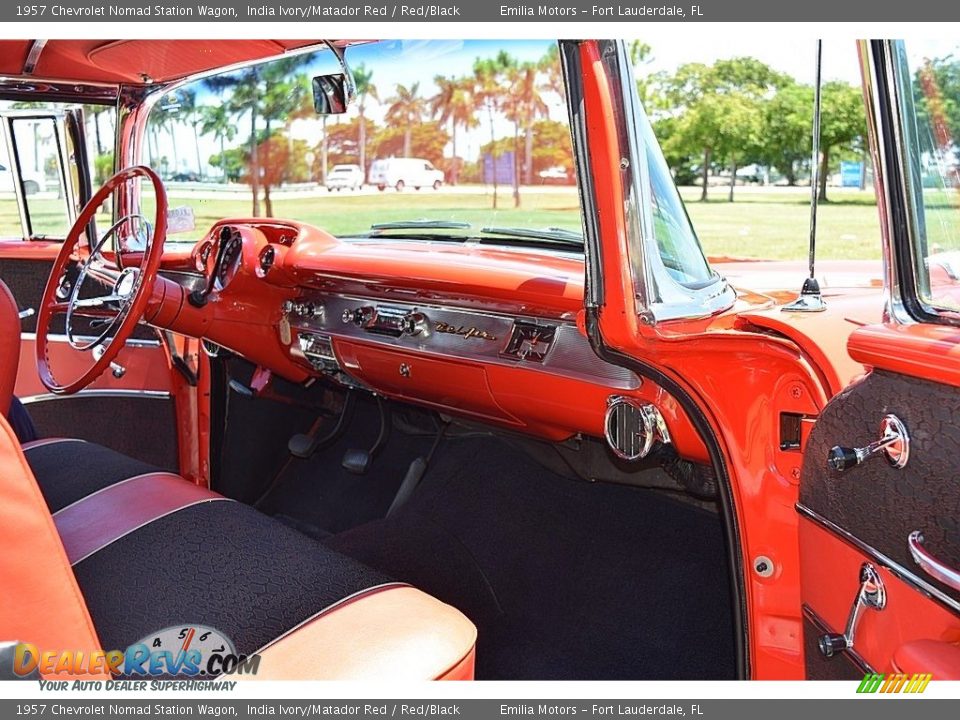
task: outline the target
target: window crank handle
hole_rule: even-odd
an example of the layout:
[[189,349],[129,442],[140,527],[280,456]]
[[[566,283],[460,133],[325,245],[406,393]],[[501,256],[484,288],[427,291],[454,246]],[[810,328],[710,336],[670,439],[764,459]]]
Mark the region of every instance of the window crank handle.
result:
[[904,423],[895,415],[887,415],[881,423],[879,439],[862,448],[853,448],[841,446],[835,446],[828,452],[827,463],[829,469],[841,472],[853,468],[878,455],[882,454],[886,456],[889,463],[896,468],[901,468],[906,465],[909,457],[909,437]]

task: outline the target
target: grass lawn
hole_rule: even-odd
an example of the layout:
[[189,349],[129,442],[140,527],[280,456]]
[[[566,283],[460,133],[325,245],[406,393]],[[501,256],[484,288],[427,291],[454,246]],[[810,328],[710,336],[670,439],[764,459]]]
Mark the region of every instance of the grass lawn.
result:
[[[778,259],[805,259],[809,239],[810,205],[809,188],[783,189],[737,188],[734,203],[727,202],[727,188],[710,188],[711,198],[706,202],[699,202],[700,188],[683,188],[681,192],[691,219],[707,254]],[[831,201],[819,204],[817,226],[817,256],[821,258],[842,259],[877,259],[881,257],[879,220],[873,192],[828,188],[827,194]]]
[[[281,197],[274,200],[274,216],[296,219],[322,227],[335,234],[362,231],[377,222],[426,218],[464,221],[479,226],[496,225],[580,229],[577,195],[569,188],[544,189],[522,193],[522,208],[514,208],[510,188],[501,189],[498,210],[492,210],[491,196],[475,188],[466,188],[464,192],[423,190],[400,193],[326,194],[304,197]],[[737,188],[735,203],[726,202],[726,188],[711,188],[711,200],[700,203],[698,188],[683,188],[681,192],[707,255],[787,259],[805,259],[809,232],[809,194],[805,190]],[[874,259],[880,257],[879,225],[873,193],[830,188],[831,202],[821,205],[818,217],[818,257],[841,259]],[[250,200],[237,197],[216,198],[216,193],[192,192],[171,188],[170,206],[189,205],[194,209],[197,226],[195,232],[171,236],[175,240],[196,240],[217,220],[227,217],[245,217],[251,214]],[[19,235],[19,218],[14,200],[0,198],[0,235]],[[49,216],[52,227],[63,223],[54,221],[57,201],[31,198],[31,209]]]

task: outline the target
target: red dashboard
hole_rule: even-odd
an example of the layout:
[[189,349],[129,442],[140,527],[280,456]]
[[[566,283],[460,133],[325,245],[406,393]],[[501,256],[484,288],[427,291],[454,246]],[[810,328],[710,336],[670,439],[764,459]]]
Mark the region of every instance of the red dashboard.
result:
[[656,408],[665,426],[662,431],[682,457],[707,462],[707,451],[678,404],[659,387],[625,369],[604,362],[593,353],[580,322],[585,271],[582,255],[525,247],[488,246],[479,243],[378,238],[339,239],[315,227],[287,221],[240,219],[220,221],[192,250],[189,272],[170,273],[157,283],[147,321],[220,345],[295,383],[319,378],[556,441],[580,434],[604,437],[611,400],[626,398]]

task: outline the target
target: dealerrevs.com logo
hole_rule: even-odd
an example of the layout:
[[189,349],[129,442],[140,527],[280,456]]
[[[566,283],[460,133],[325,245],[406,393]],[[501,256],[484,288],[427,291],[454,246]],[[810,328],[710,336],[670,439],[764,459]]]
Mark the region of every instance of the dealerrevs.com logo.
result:
[[142,677],[168,677],[209,678],[224,674],[255,675],[259,669],[260,655],[238,655],[232,641],[214,628],[201,625],[170,626],[146,637],[123,650],[93,651],[69,650],[64,651],[44,650],[30,643],[20,643],[15,647],[13,657],[13,673],[15,677],[36,679],[37,675],[49,677],[62,674],[75,676],[107,674],[131,678]]
[[857,689],[856,693],[901,693],[912,694],[923,693],[932,678],[932,673],[919,673],[910,675],[903,673],[889,673],[885,674],[873,673],[867,673]]

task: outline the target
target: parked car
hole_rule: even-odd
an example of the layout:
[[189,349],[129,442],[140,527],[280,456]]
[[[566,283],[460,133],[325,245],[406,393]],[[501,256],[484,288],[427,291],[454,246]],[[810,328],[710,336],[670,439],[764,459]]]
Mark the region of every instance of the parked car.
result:
[[542,184],[553,185],[560,185],[573,184],[573,178],[571,173],[565,168],[561,166],[555,166],[539,171],[538,176]]
[[[32,195],[37,193],[44,189],[45,185],[45,180],[41,174],[27,171],[22,174],[23,186],[25,195]],[[0,192],[14,192],[15,190],[13,173],[10,169],[2,164],[0,164]]]
[[418,190],[425,187],[431,187],[436,190],[440,188],[444,181],[444,174],[425,159],[419,158],[392,157],[383,159],[377,159],[371,165],[368,175],[368,183],[375,186],[382,191],[388,187],[392,187],[401,192],[407,187],[412,187]]
[[174,182],[199,182],[201,178],[198,173],[191,171],[181,171],[169,176],[168,180]]
[[[566,123],[580,187],[554,204],[504,202],[504,185],[442,196],[358,194],[338,202],[271,192],[310,166],[299,138],[268,134],[252,159],[243,135],[222,151],[257,188],[231,187],[229,203],[177,193],[200,219],[228,206],[186,245],[168,237],[167,192],[149,158],[173,157],[161,95],[175,87],[250,115],[230,97],[266,76],[315,90],[313,107],[358,118],[330,48],[352,55],[351,40],[223,41],[136,40],[136,75],[122,40],[0,41],[0,96],[49,103],[50,122],[64,122],[61,103],[86,103],[116,92],[120,170],[96,196],[116,198],[115,245],[88,252],[105,219],[89,204],[61,243],[17,236],[0,239],[0,274],[18,298],[0,289],[0,411],[6,413],[14,387],[45,436],[35,440],[0,417],[0,641],[33,644],[20,658],[72,659],[123,657],[123,648],[140,647],[166,676],[163,658],[227,647],[259,661],[258,677],[281,679],[838,679],[882,672],[960,680],[960,485],[955,477],[960,434],[960,280],[955,253],[960,217],[949,183],[956,141],[930,145],[946,128],[929,106],[960,102],[955,86],[936,87],[927,59],[960,56],[950,45],[874,40],[859,45],[885,261],[817,261],[812,283],[807,262],[711,260],[705,255],[640,101],[626,42],[610,40],[362,43],[366,71],[428,85],[441,67],[470,68],[483,53],[529,58],[539,42],[550,76],[566,78],[551,120]],[[443,175],[425,160],[385,157],[372,163],[370,182],[380,187],[439,187]],[[516,142],[506,103],[496,98],[476,108],[477,118]],[[270,116],[274,128],[289,127],[304,114],[300,102]],[[18,307],[37,309],[16,334]],[[148,237],[150,243],[123,254],[126,239]],[[56,214],[47,200],[20,211]],[[0,109],[3,123],[26,122]]]
[[357,190],[363,186],[364,174],[359,165],[353,164],[339,164],[334,166],[327,175],[325,185],[327,189],[331,191],[335,190],[339,191],[344,189]]

